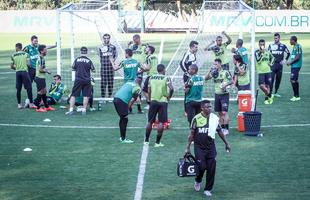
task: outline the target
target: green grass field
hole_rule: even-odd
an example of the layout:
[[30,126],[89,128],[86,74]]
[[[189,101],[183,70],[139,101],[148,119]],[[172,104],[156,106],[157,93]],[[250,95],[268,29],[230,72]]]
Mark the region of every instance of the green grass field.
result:
[[[111,103],[104,104],[104,111],[89,112],[87,116],[75,115],[66,117],[63,110],[56,106],[57,111],[45,113],[37,113],[29,109],[17,110],[15,93],[15,74],[9,68],[10,58],[16,41],[21,41],[26,44],[30,35],[12,34],[0,34],[1,42],[0,59],[0,88],[2,92],[0,100],[0,200],[27,200],[34,199],[63,200],[134,199],[145,130],[146,115],[133,114],[129,116],[129,129],[126,135],[136,143],[127,145],[119,143],[118,117]],[[310,191],[310,116],[309,112],[310,88],[308,81],[310,77],[310,36],[306,34],[298,34],[299,42],[303,47],[304,55],[304,61],[300,76],[301,94],[302,101],[293,103],[289,101],[292,91],[289,81],[289,68],[285,67],[280,91],[282,98],[275,99],[274,105],[263,105],[263,94],[259,94],[257,109],[263,113],[262,124],[263,138],[245,136],[236,131],[237,102],[230,102],[231,133],[228,138],[232,148],[231,153],[226,153],[223,144],[218,137],[216,141],[218,154],[216,177],[212,199],[228,200],[257,199],[309,199]],[[142,199],[170,200],[175,199],[204,199],[203,193],[193,191],[194,178],[179,178],[176,174],[176,166],[179,158],[183,156],[187,139],[188,132],[186,119],[183,115],[183,102],[171,102],[169,106],[169,118],[173,120],[171,129],[165,132],[162,141],[166,146],[159,149],[153,148],[156,132],[152,133],[143,186]],[[51,50],[47,57],[47,65],[52,67],[52,72],[56,74],[55,61],[55,50]],[[38,35],[41,43],[53,44],[54,36],[49,34],[43,35]],[[166,45],[176,47],[176,43],[173,39],[179,37],[168,34]],[[146,36],[158,46],[160,42],[158,35],[154,34]],[[268,41],[272,41],[272,34],[258,34],[257,38],[263,37]],[[164,53],[164,62],[167,63],[172,50]],[[287,44],[289,34],[283,34],[282,41]],[[26,147],[32,148],[33,152],[23,152]],[[48,117],[52,122],[43,122]],[[23,90],[23,98],[27,94]]]

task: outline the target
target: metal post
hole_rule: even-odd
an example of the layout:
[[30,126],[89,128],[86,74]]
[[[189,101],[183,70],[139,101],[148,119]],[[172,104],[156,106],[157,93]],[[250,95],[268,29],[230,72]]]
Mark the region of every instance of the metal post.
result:
[[60,16],[61,12],[60,9],[57,9],[56,12],[56,35],[57,39],[56,37],[57,44],[56,48],[57,60],[57,74],[60,75],[61,75],[61,25]]
[[144,0],[141,0],[141,33],[144,33],[145,32],[145,28],[144,13]]
[[[74,38],[74,34],[73,15],[72,6],[68,9],[70,10],[69,15],[70,13],[70,19],[69,23],[70,29],[71,45],[70,43],[71,47],[71,64],[73,63],[75,58],[74,53],[75,42]],[[76,80],[75,79],[75,73],[76,72],[72,71],[72,81]]]
[[251,89],[252,105],[252,110],[254,109],[255,101],[256,101],[255,94],[255,75],[256,71],[255,66],[255,31],[256,21],[255,14],[255,10],[252,10],[252,22],[251,39]]

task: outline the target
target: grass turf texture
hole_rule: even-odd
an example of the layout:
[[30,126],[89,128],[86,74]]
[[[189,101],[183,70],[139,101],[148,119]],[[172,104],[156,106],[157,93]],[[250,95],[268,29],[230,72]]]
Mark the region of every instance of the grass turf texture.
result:
[[[147,116],[135,114],[129,116],[129,126],[139,128],[128,130],[128,137],[136,142],[126,145],[118,143],[119,133],[118,129],[101,127],[118,127],[118,118],[111,103],[104,105],[104,112],[97,111],[84,116],[76,115],[67,117],[58,105],[56,112],[39,113],[29,110],[17,110],[15,92],[15,73],[5,73],[0,75],[1,84],[0,88],[2,92],[0,100],[0,124],[22,124],[72,126],[85,126],[94,127],[89,129],[75,128],[37,128],[0,126],[0,199],[133,199],[135,190],[144,134],[144,128]],[[228,139],[232,147],[232,152],[227,154],[221,141],[217,136],[217,171],[213,199],[308,199],[310,186],[310,151],[308,147],[310,140],[310,126],[300,127],[262,128],[264,138],[246,137],[232,129]],[[193,192],[193,178],[177,178],[176,173],[176,163],[183,154],[187,138],[188,129],[177,129],[188,125],[183,115],[183,106],[181,102],[174,102],[169,104],[169,117],[173,120],[171,130],[165,132],[162,141],[166,146],[159,149],[153,148],[156,132],[152,133],[151,143],[144,182],[143,199],[204,199],[202,192]],[[289,68],[285,66],[281,87],[279,92],[283,97],[275,99],[274,105],[263,105],[263,97],[260,93],[257,107],[263,114],[262,125],[310,124],[310,119],[308,105],[310,101],[310,85],[308,84],[309,74],[300,74],[300,80],[302,101],[293,103],[289,102],[292,92],[289,80]],[[8,49],[25,36],[14,34],[2,41],[5,45],[0,53],[0,72],[11,72],[8,68],[12,51]],[[304,63],[301,72],[309,72],[310,35],[300,34],[298,38],[304,52]],[[236,127],[237,106],[236,102],[231,102],[230,109],[231,126]],[[47,57],[47,65],[55,66],[55,50],[51,50]],[[54,40],[52,35],[38,35],[41,42],[52,44]],[[272,34],[258,34],[257,38],[263,37],[268,41],[272,40]],[[165,46],[176,45],[174,37],[166,37],[172,39],[165,42]],[[159,46],[160,41],[158,35],[151,35],[152,41],[156,41],[155,45]],[[289,36],[282,34],[282,42],[287,43]],[[33,152],[22,152],[25,147],[33,148]],[[168,57],[164,51],[164,62],[168,63]],[[52,119],[50,123],[42,122],[46,118]],[[56,68],[52,67],[52,73],[56,72]]]

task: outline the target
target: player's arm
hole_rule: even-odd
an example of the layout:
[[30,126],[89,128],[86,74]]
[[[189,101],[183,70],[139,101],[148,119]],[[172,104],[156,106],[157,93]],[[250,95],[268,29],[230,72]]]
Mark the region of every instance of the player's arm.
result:
[[273,65],[275,61],[275,57],[269,52],[269,65],[272,66]]
[[147,101],[147,102],[151,102],[151,86],[150,82],[151,82],[149,79],[148,90],[148,95],[146,95]]
[[76,61],[75,59],[72,65],[72,71],[76,71]]
[[11,56],[11,64],[10,65],[11,69],[16,70],[16,67],[13,56]]
[[285,46],[285,50],[284,50],[286,54],[286,57],[285,59],[287,62],[290,56],[290,52],[286,45]]
[[186,63],[188,62],[189,58],[188,53],[187,55],[187,51],[183,56],[183,57],[180,63],[181,70],[185,73],[187,73]]
[[211,68],[205,76],[205,81],[212,79],[211,70]]
[[226,45],[227,45],[231,44],[232,40],[230,36],[224,31],[221,33],[227,38]]
[[90,63],[91,67],[90,68],[91,72],[95,73],[95,71],[96,71],[92,61],[90,59]]
[[232,151],[231,150],[231,148],[229,144],[226,139],[225,135],[224,135],[220,126],[218,126],[217,131],[218,134],[220,138],[221,138],[225,145],[225,150],[228,152]]
[[238,69],[241,76],[243,76],[246,72],[247,66],[245,64],[241,66],[238,64],[237,65]]
[[263,55],[261,51],[260,50],[256,50],[255,54],[255,58],[258,64],[259,63],[262,61]]
[[290,65],[291,65],[299,61],[300,57],[300,51],[301,53],[300,48],[300,46],[297,50],[297,53],[293,61],[288,61],[287,64]]
[[193,83],[190,78],[185,84],[185,88],[184,91],[185,89],[185,94],[188,94],[192,86]]
[[55,45],[50,45],[45,48],[47,49],[55,49],[53,48],[57,47],[57,42],[55,42]]
[[211,43],[207,45],[204,49],[206,51],[212,51],[213,50],[213,46],[214,46],[216,42],[214,41],[211,42]]
[[113,46],[113,56],[114,62],[116,60],[118,56],[118,52],[117,51],[116,46]]
[[174,89],[172,84],[172,80],[169,78],[167,78],[167,85],[169,89],[169,96],[167,97],[169,102],[169,100],[170,100],[174,92]]
[[188,141],[186,146],[185,153],[189,154],[190,152],[190,146],[193,140],[194,140],[195,132],[197,126],[196,119],[194,118],[191,123],[191,126],[190,131],[188,137]]
[[134,89],[132,99],[130,101],[128,105],[129,108],[131,108],[133,104],[141,94],[141,89],[140,88],[135,90]]
[[227,84],[223,85],[223,88],[227,88],[226,87],[233,84],[234,82],[231,75],[229,71],[226,71],[226,77],[228,81]]
[[121,63],[117,64],[116,63],[111,57],[110,60],[110,61],[112,65],[114,71],[117,71],[123,67],[123,60]]

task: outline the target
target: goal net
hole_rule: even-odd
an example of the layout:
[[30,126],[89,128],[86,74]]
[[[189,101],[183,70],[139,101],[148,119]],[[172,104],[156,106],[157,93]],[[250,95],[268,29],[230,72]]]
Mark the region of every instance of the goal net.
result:
[[[253,10],[243,2],[238,0],[205,0],[199,12],[197,17],[192,19],[191,26],[188,30],[185,36],[174,53],[167,67],[167,72],[172,78],[174,87],[176,91],[174,98],[180,100],[184,99],[183,71],[180,67],[180,61],[182,60],[184,53],[188,51],[190,42],[193,40],[197,41],[199,44],[198,52],[196,54],[197,64],[199,68],[198,74],[205,76],[207,74],[211,67],[215,58],[214,52],[210,51],[205,51],[204,49],[215,41],[217,36],[222,36],[224,44],[228,39],[221,33],[224,31],[232,38],[232,43],[227,47],[229,59],[229,69],[232,75],[235,67],[232,61],[233,55],[231,52],[231,48],[236,48],[236,41],[238,38],[243,39],[244,43],[243,46],[248,49],[249,62],[248,66],[250,67],[254,64],[253,59],[250,59],[252,52],[254,52],[255,41],[254,26],[252,26],[253,20]],[[214,99],[214,84],[212,80],[208,80],[205,85],[204,97],[208,99]],[[229,89],[230,93],[230,100],[237,100],[237,89],[232,87]],[[253,89],[254,75],[251,79]]]

